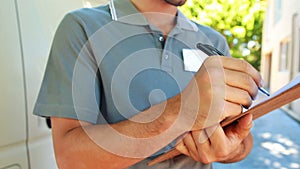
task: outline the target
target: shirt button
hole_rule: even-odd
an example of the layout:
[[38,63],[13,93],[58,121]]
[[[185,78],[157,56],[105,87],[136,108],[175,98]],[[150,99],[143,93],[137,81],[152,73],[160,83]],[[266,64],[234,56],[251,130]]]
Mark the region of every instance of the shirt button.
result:
[[169,55],[165,55],[165,59],[166,61],[169,57]]
[[159,36],[158,40],[161,42],[165,41],[164,40],[164,37],[163,36]]

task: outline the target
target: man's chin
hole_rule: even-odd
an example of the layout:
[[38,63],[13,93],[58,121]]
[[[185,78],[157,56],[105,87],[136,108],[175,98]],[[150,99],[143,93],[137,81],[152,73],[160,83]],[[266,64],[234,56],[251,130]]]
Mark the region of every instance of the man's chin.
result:
[[186,0],[163,0],[167,3],[175,6],[181,6],[185,4]]

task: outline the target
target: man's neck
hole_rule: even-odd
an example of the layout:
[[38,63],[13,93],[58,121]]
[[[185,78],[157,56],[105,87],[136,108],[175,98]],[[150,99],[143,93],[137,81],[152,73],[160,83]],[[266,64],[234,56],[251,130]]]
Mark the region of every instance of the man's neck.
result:
[[147,18],[150,23],[157,27],[162,31],[164,35],[168,35],[170,31],[175,27],[176,21],[177,7],[169,4],[162,0],[131,0],[131,1],[140,12]]
[[163,13],[176,16],[177,11],[177,7],[165,2],[164,0],[131,0],[132,3],[136,6],[139,11],[143,13],[144,12],[156,12]]

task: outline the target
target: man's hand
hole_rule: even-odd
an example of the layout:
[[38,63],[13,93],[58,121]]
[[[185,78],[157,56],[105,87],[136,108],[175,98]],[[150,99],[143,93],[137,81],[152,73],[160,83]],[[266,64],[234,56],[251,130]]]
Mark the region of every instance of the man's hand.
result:
[[230,163],[239,161],[245,158],[250,152],[252,148],[253,144],[252,135],[250,134],[250,130],[252,126],[252,115],[250,114],[239,120],[239,122],[224,129],[219,125],[202,130],[189,132],[175,148],[185,155],[189,156],[195,160],[206,164],[214,162]]
[[229,116],[234,116],[240,114],[242,111],[242,107],[250,107],[252,101],[256,96],[258,92],[258,86],[261,86],[261,77],[258,71],[247,62],[239,59],[213,56],[206,59],[200,69],[192,80],[178,97],[181,105],[181,111],[184,116],[178,116],[178,118],[185,118],[181,126],[186,127],[186,131],[200,130],[217,124]]

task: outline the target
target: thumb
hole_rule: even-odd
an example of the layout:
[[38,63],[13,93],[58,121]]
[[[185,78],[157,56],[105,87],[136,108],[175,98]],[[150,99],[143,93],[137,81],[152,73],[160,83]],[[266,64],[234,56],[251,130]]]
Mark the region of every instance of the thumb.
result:
[[246,115],[240,119],[239,120],[237,126],[238,128],[242,130],[245,129],[243,130],[248,130],[252,128],[253,124],[253,115],[250,113]]
[[[253,116],[252,114],[248,114],[246,115],[240,119],[239,119],[238,123],[234,125],[229,127],[227,131],[236,136],[240,139],[241,142],[243,140],[249,135],[250,131],[251,127],[252,129],[253,123]],[[229,134],[228,132],[227,134]]]

